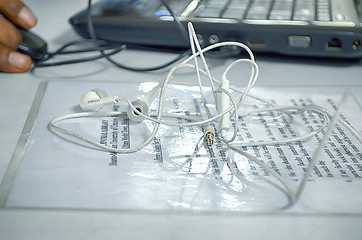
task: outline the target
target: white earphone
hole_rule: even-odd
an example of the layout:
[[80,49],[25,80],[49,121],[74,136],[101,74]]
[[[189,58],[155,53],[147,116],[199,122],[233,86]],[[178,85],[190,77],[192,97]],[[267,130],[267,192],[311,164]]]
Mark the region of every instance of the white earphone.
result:
[[[105,91],[101,89],[93,89],[83,95],[80,102],[80,106],[82,110],[86,112],[93,111],[97,111],[101,110],[102,106],[105,104],[111,104],[119,102],[119,97],[117,96],[108,97]],[[153,88],[153,89],[140,99],[137,99],[131,102],[133,106],[137,111],[136,111],[129,105],[127,109],[127,114],[131,122],[142,122],[145,118],[138,113],[139,112],[145,115],[148,115],[150,105],[156,97],[162,85],[158,84],[157,86]]]
[[101,89],[94,89],[90,91],[89,91],[83,95],[80,102],[80,106],[82,110],[86,112],[89,111],[97,111],[101,109],[104,104],[111,103],[117,103],[118,101],[118,97],[107,97],[107,95],[105,91]]
[[[172,126],[202,126],[208,147],[212,147],[215,136],[225,143],[226,148],[246,157],[260,166],[276,178],[284,187],[289,198],[293,203],[297,202],[300,195],[314,167],[330,136],[335,125],[339,121],[362,143],[362,136],[346,122],[339,118],[351,92],[346,92],[341,101],[334,116],[330,115],[327,111],[315,105],[303,106],[279,106],[267,100],[249,93],[258,78],[259,70],[251,50],[245,44],[234,42],[223,42],[217,43],[203,49],[198,45],[196,33],[189,22],[190,41],[192,50],[192,55],[181,63],[172,68],[165,79],[144,96],[131,102],[127,98],[115,96],[109,97],[102,89],[93,89],[82,96],[80,106],[84,112],[65,115],[55,118],[49,123],[50,129],[74,138],[103,150],[115,153],[131,153],[139,151],[152,142],[158,132],[161,124]],[[154,123],[152,132],[144,142],[136,146],[125,149],[108,146],[64,128],[56,124],[67,119],[94,117],[111,117],[123,115],[123,112],[113,111],[101,111],[103,104],[117,103],[121,100],[128,102],[127,115],[131,122],[141,122],[149,115],[149,108],[158,93],[160,96],[157,109],[157,117],[147,118]],[[255,141],[234,141],[239,130],[238,120],[239,116],[249,116],[247,115],[275,111],[279,111],[292,117],[307,111],[319,116],[321,120],[320,126],[299,136],[275,140],[263,139]],[[259,145],[272,145],[291,144],[306,141],[320,132],[327,129],[323,139],[311,160],[300,185],[295,192],[288,182],[277,172],[267,164],[242,149]],[[196,70],[200,92],[200,101],[204,104],[205,112],[209,115],[207,119],[197,116],[193,117],[163,113],[163,104],[165,89],[176,70],[185,67],[190,67]],[[223,73],[221,82],[212,77],[203,54],[211,49],[223,46],[236,46],[244,49],[249,53],[250,59],[238,59],[228,66]],[[245,62],[252,65],[249,81],[246,87],[238,88],[230,84],[226,76],[234,65]],[[213,93],[218,114],[214,115],[210,113],[206,103],[201,82],[200,73],[207,76]],[[250,109],[241,104],[246,96],[267,104],[265,108]],[[162,120],[162,116],[184,118],[191,121],[186,123],[170,122]],[[217,129],[221,137],[217,137],[212,122],[218,121]],[[202,60],[205,69],[199,68],[197,60],[198,55]],[[231,138],[227,139],[227,133],[233,125],[234,132]],[[238,94],[238,98],[234,99],[229,89]],[[220,83],[220,88],[214,89],[214,82]],[[353,96],[360,107],[361,102],[357,96]],[[230,120],[231,112],[235,114],[232,124]],[[195,60],[195,64],[188,64],[190,60]]]

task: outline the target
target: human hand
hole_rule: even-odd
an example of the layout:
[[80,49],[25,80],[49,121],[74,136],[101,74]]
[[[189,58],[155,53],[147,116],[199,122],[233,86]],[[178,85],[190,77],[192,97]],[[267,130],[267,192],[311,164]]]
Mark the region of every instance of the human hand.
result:
[[30,57],[26,55],[20,53],[16,51],[18,47],[22,40],[22,36],[16,27],[17,26],[26,29],[32,28],[36,25],[37,21],[35,16],[28,7],[27,7],[19,0],[0,0],[0,72],[10,72],[14,73],[25,72],[29,70],[32,62]]

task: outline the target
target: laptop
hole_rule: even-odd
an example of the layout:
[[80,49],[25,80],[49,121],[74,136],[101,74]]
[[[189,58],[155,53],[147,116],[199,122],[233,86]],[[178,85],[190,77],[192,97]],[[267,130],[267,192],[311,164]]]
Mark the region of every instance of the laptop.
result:
[[[362,57],[362,0],[167,0],[174,13],[185,27],[188,21],[193,23],[201,44],[205,46],[222,41],[237,41],[246,44],[256,53],[268,53],[295,56],[339,58],[353,59]],[[104,40],[139,46],[148,46],[166,49],[185,49],[189,47],[189,43],[167,9],[160,0],[101,0],[94,4],[91,13],[97,37]],[[85,9],[71,17],[69,21],[77,33],[86,38],[90,38],[87,22],[87,10]]]

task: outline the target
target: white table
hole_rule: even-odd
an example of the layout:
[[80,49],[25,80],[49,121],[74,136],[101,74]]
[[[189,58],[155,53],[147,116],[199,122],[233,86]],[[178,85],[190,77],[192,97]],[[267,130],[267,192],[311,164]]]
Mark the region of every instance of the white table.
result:
[[[304,239],[360,239],[362,234],[362,215],[314,215],[274,214],[270,215],[256,214],[210,214],[166,213],[158,212],[152,213],[115,211],[78,211],[62,210],[0,209],[0,239],[146,239]],[[2,179],[9,163],[23,127],[39,83],[43,81],[63,80],[68,81],[130,81],[134,82],[151,81],[159,81],[165,74],[164,70],[154,73],[138,73],[117,69],[101,59],[101,61],[38,70],[33,74],[8,74],[0,73],[1,92],[0,97],[1,106],[0,145],[0,179]],[[304,61],[270,57],[257,59],[261,71],[258,86],[362,86],[362,63],[341,64],[328,62]],[[67,19],[77,11],[85,7],[87,1],[71,0],[54,1],[44,0],[27,0],[26,3],[32,8],[39,18],[38,26],[34,30],[47,41],[51,50],[77,37],[72,31]],[[164,53],[134,51],[127,51],[118,57],[130,65],[151,65],[171,58],[175,55]],[[211,60],[215,67],[214,71],[217,75],[227,64],[222,60]]]

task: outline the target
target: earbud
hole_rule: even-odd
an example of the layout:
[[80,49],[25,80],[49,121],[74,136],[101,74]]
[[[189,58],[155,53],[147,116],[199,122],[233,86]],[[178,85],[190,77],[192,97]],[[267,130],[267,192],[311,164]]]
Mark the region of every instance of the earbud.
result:
[[[132,105],[140,112],[146,115],[148,115],[149,107],[157,95],[159,90],[161,87],[162,86],[161,83],[160,83],[144,96],[143,98],[132,101]],[[130,121],[137,122],[142,122],[144,119],[144,117],[140,115],[136,112],[129,106],[128,107],[127,112],[128,118],[129,116]]]
[[81,99],[80,106],[83,111],[97,111],[101,109],[103,105],[103,104],[110,103],[116,103],[118,99],[118,97],[107,97],[107,95],[105,91],[101,89],[94,89],[84,94]]
[[[141,99],[137,99],[137,100],[132,101],[132,105],[140,112],[148,116],[149,106],[146,102]],[[129,119],[133,122],[142,122],[144,119],[144,117],[143,117],[136,112],[129,106],[128,105],[127,114]]]
[[[118,103],[118,96],[111,97],[107,97],[106,91],[99,89],[94,89],[86,93],[85,93],[81,99],[80,106],[83,111],[97,111],[101,109],[104,104],[111,103]],[[161,84],[159,84],[155,87],[142,98],[132,101],[132,104],[137,110],[147,116],[149,111],[149,106],[153,101],[157,95],[160,88],[161,88]],[[128,105],[127,114],[131,122],[140,122],[144,120],[144,117],[139,114],[135,111]]]

